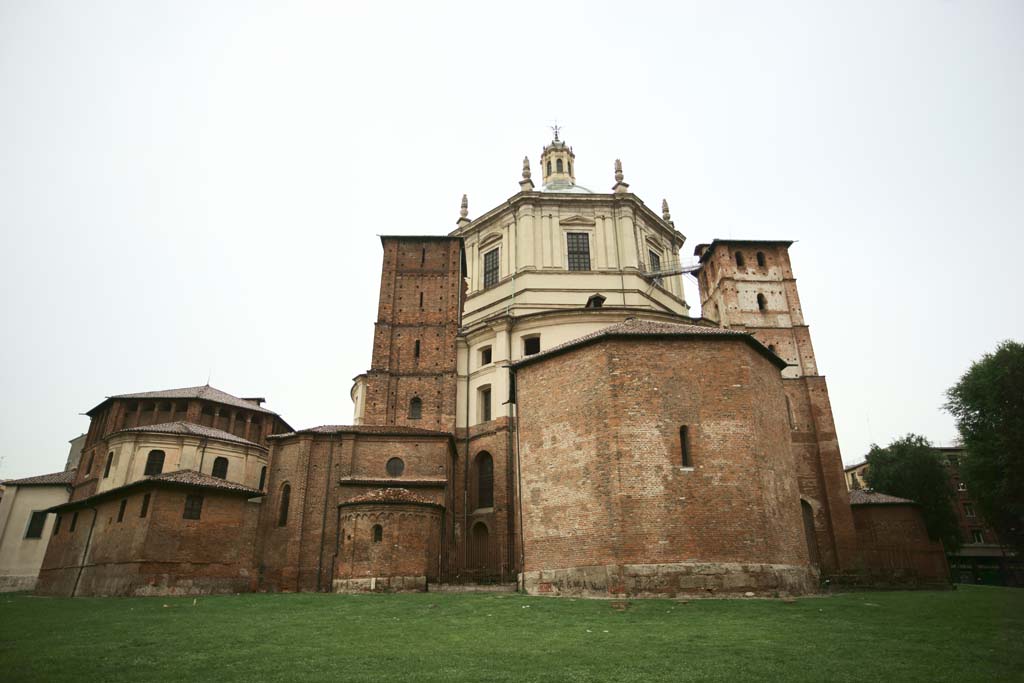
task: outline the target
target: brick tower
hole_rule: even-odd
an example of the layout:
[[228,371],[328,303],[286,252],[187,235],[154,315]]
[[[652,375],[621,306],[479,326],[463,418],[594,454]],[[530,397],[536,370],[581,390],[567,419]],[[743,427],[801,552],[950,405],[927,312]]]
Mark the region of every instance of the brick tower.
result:
[[808,326],[804,320],[788,251],[792,241],[715,240],[710,244],[698,245],[694,253],[700,258],[701,269],[697,272],[703,316],[727,328],[748,331],[790,365],[783,372],[789,412],[792,442],[797,460],[801,501],[811,557],[819,566],[824,576],[854,568],[857,562],[855,533],[840,453],[825,377],[818,374]]
[[380,426],[406,426],[450,432],[454,432],[456,424],[456,340],[462,309],[464,262],[461,239],[456,237],[416,237],[382,236],[383,257],[378,314],[375,330],[371,369],[367,372],[364,424]]

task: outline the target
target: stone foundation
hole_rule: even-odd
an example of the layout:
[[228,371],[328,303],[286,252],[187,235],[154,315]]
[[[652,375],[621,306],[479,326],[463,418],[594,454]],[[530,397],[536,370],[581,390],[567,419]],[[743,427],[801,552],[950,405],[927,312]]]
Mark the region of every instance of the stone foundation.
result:
[[36,587],[37,575],[8,575],[0,576],[0,592],[32,591]]
[[376,577],[341,579],[334,579],[333,584],[334,593],[385,592],[424,592],[428,589],[426,576],[400,576],[398,577]]
[[681,596],[699,596],[740,595],[750,592],[760,596],[769,596],[775,594],[797,595],[816,592],[818,588],[818,572],[810,567],[768,564],[716,563],[673,563],[669,564],[647,564],[592,566],[526,572],[520,575],[520,582],[527,593],[537,595],[563,595],[600,598],[609,597],[650,597],[667,598]]

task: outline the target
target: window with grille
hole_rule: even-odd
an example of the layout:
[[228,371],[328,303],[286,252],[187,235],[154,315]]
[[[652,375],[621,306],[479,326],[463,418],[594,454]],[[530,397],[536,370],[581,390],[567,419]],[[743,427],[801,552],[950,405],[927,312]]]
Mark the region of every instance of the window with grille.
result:
[[650,268],[651,272],[656,272],[661,270],[661,261],[660,254],[654,251],[649,251],[649,256]]
[[196,520],[200,519],[203,501],[203,495],[190,494],[186,498],[183,514],[183,519],[189,519]]
[[422,400],[418,397],[414,397],[410,400],[409,409],[409,419],[418,420],[422,418]]
[[567,233],[568,267],[570,271],[586,271],[591,270],[589,244],[589,237],[588,233]]
[[47,513],[44,509],[44,511],[33,511],[25,534],[25,538],[32,539],[37,539],[41,538],[45,524]]
[[494,249],[484,254],[484,287],[488,288],[496,285],[499,279],[499,249]]

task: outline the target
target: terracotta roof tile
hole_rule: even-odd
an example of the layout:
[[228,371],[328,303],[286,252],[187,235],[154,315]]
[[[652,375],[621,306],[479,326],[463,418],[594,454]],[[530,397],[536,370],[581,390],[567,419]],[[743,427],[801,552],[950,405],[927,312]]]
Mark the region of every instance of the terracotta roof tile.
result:
[[738,338],[746,340],[780,367],[786,367],[785,362],[765,347],[748,333],[730,329],[710,326],[629,318],[623,322],[612,325],[513,362],[511,366],[516,368],[604,338],[623,337],[677,337],[684,338],[703,337],[721,337]]
[[453,436],[450,432],[431,430],[406,426],[386,425],[324,425],[270,436],[271,439],[288,437],[300,434],[335,434],[342,433],[365,434],[399,435],[442,436],[449,437]]
[[217,478],[191,470],[179,470],[143,478],[129,483],[125,485],[102,491],[91,496],[52,507],[48,510],[54,512],[90,504],[95,501],[120,495],[127,490],[148,486],[157,485],[204,489],[244,495],[249,498],[265,495],[265,492],[230,481]]
[[131,393],[111,396],[86,413],[90,413],[108,400],[113,399],[202,399],[273,415],[277,414],[257,404],[232,395],[208,385],[199,386],[165,390]]
[[398,504],[405,503],[443,507],[441,504],[421,497],[404,488],[385,488],[373,490],[342,502],[341,505],[369,504],[377,503],[384,504]]
[[184,435],[190,435],[205,438],[211,438],[260,448],[264,448],[258,444],[219,429],[188,422],[178,421],[123,429],[116,433],[134,432]]
[[75,479],[76,471],[75,469],[65,471],[35,476],[14,480],[0,481],[3,484],[7,486],[32,486],[55,485],[71,485]]
[[893,496],[875,491],[871,489],[854,489],[849,492],[850,504],[855,505],[884,504],[917,504],[912,500]]

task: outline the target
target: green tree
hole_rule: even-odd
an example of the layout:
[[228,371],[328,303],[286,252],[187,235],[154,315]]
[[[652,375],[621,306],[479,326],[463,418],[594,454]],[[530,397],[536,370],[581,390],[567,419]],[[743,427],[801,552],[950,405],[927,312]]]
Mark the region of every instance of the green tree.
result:
[[957,384],[948,390],[946,409],[955,417],[966,455],[961,461],[961,472],[970,492],[988,524],[996,530],[1003,543],[1024,550],[1024,344],[1005,340],[994,353],[986,354],[963,375]]
[[920,504],[928,532],[932,539],[942,541],[948,553],[960,548],[961,542],[948,473],[940,454],[924,436],[909,434],[883,448],[873,443],[866,458],[868,464],[866,479],[869,486],[879,492],[910,499]]

